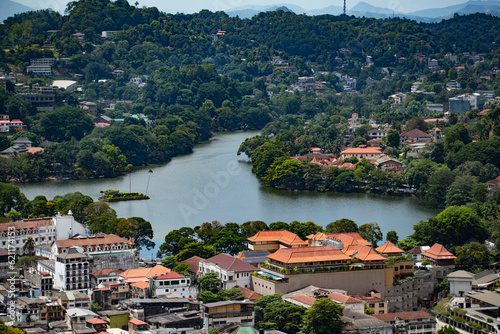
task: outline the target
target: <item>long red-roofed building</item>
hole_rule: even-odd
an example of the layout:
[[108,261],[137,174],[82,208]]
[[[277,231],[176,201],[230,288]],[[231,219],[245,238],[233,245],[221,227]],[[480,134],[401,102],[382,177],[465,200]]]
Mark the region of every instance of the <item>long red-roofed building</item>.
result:
[[364,159],[369,160],[374,160],[379,159],[383,152],[382,152],[380,148],[372,147],[367,147],[363,145],[361,147],[355,148],[345,149],[347,150],[342,151],[342,155],[343,159],[354,157],[360,160]]
[[301,239],[295,234],[291,232],[283,230],[278,231],[261,231],[257,233],[253,236],[247,239],[249,242],[248,249],[256,251],[266,251],[273,252],[281,248],[291,248],[304,247],[309,246],[307,242]]

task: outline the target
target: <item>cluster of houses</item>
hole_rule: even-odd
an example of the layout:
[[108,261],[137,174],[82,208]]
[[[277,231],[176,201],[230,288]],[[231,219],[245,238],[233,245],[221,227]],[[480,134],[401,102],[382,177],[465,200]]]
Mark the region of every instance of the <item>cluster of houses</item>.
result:
[[[8,269],[8,254],[24,255],[30,252],[25,245],[30,237],[34,242],[34,251],[38,258],[33,266],[1,271],[0,304],[8,311],[7,316],[0,316],[5,323],[21,328],[28,333],[79,333],[122,334],[206,333],[214,326],[222,333],[260,333],[255,327],[255,300],[265,295],[280,293],[283,301],[310,308],[318,298],[328,298],[344,307],[342,333],[357,333],[435,333],[437,321],[421,307],[431,306],[434,287],[446,277],[451,281],[452,294],[459,298],[453,303],[462,308],[472,307],[478,313],[481,307],[498,308],[494,292],[489,294],[484,291],[498,282],[500,278],[494,273],[479,276],[455,271],[454,255],[438,244],[428,247],[416,247],[407,253],[389,241],[376,248],[357,233],[315,233],[304,240],[289,231],[260,231],[248,239],[248,249],[235,256],[221,253],[205,260],[195,256],[183,261],[189,268],[189,274],[180,274],[157,263],[141,263],[134,241],[111,234],[88,235],[86,229],[69,214],[48,218],[24,220],[0,225],[0,267]],[[203,304],[196,299],[199,293],[195,280],[209,273],[215,273],[224,289],[237,288],[244,296],[243,300],[232,300]],[[454,321],[451,317],[442,321]],[[491,326],[498,325],[495,319]]]

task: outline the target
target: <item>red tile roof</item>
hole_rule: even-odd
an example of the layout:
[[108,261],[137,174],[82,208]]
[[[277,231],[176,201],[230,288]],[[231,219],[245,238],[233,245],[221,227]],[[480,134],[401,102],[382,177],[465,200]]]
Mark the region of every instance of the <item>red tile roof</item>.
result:
[[379,255],[376,251],[369,247],[361,244],[353,244],[348,247],[343,249],[343,251],[346,255],[352,256],[362,261],[384,261],[386,260],[383,256]]
[[329,298],[340,303],[347,304],[362,303],[362,301],[358,299],[354,298],[350,296],[341,294],[336,292],[333,292],[327,295],[328,297]]
[[5,232],[9,230],[9,227],[13,227],[17,230],[23,230],[38,228],[44,226],[49,226],[53,225],[53,222],[51,218],[45,219],[44,219],[22,220],[14,222],[9,222],[0,224],[0,232]]
[[290,248],[285,248],[277,250],[276,252],[268,256],[268,258],[282,263],[290,263],[288,264],[297,263],[314,262],[351,260],[351,258],[345,254],[340,250],[332,247],[326,246],[311,246],[313,247]]
[[130,319],[129,322],[130,323],[137,325],[146,325],[148,324],[144,322],[137,319]]
[[387,242],[375,249],[378,253],[384,254],[388,254],[403,253],[404,251],[396,246],[390,241],[385,241]]
[[104,320],[99,318],[94,318],[92,319],[86,320],[86,322],[91,324],[96,325],[107,324],[107,321]]
[[257,233],[253,236],[246,239],[252,242],[279,242],[289,246],[307,246],[307,242],[306,242],[301,239],[294,233],[287,231],[284,230],[280,231],[261,231]]
[[441,245],[436,243],[429,249],[421,254],[421,255],[436,260],[453,259],[457,258],[452,253],[448,251],[445,247]]
[[419,138],[431,138],[432,136],[426,133],[419,129],[413,129],[413,130],[400,134],[400,137]]
[[241,291],[240,292],[245,294],[243,298],[246,300],[254,301],[262,297],[262,295],[254,291],[247,288],[242,287],[238,286],[237,288]]
[[199,270],[199,263],[200,261],[205,262],[206,260],[202,258],[197,256],[194,256],[178,263],[183,263],[187,264],[191,271],[195,273],[197,273]]
[[172,271],[168,273],[157,277],[156,280],[160,280],[175,279],[179,279],[184,277],[176,272]]
[[357,243],[367,246],[371,246],[372,244],[366,240],[361,237],[359,233],[355,232],[352,232],[348,233],[341,233],[327,234],[326,236],[330,238],[333,238],[340,241],[344,244],[344,248],[352,244],[359,244]]
[[316,299],[312,297],[308,296],[304,294],[299,294],[301,295],[296,295],[290,298],[292,299],[303,304],[305,304],[311,306],[313,305]]
[[105,245],[110,246],[114,244],[127,244],[132,247],[135,243],[130,239],[126,239],[114,234],[109,234],[99,233],[99,234],[83,238],[77,238],[60,240],[56,240],[56,244],[59,250],[66,248],[77,246],[83,247],[85,248],[89,246],[101,246],[101,248]]
[[500,176],[499,176],[495,179],[487,182],[488,185],[492,187],[499,187],[500,185]]
[[257,268],[241,260],[227,254],[219,254],[206,260],[207,263],[214,263],[219,267],[223,269],[238,272],[252,272],[258,269]]
[[422,311],[412,311],[408,312],[401,312],[382,314],[376,315],[372,315],[372,317],[374,317],[385,322],[390,322],[394,321],[396,317],[403,320],[424,319],[433,317],[432,316],[432,315],[426,312]]

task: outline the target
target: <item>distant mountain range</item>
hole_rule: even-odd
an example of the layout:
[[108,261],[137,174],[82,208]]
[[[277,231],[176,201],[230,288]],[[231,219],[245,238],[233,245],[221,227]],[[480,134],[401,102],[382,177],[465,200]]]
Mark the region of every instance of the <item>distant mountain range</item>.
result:
[[[430,22],[435,22],[452,17],[456,13],[463,15],[477,13],[485,13],[500,17],[500,1],[469,1],[462,4],[439,8],[431,8],[408,13],[403,13],[390,9],[381,7],[377,7],[363,1],[359,2],[353,7],[347,11],[347,15],[353,15],[359,17],[388,18],[391,17],[398,17],[412,19],[417,21]],[[297,14],[318,15],[330,14],[333,15],[339,15],[343,13],[343,7],[339,6],[329,6],[324,8],[312,10],[307,10],[298,6],[284,3],[266,6],[246,6],[226,11],[229,16],[238,16],[241,18],[250,18],[261,12],[271,11],[282,9],[293,12]]]
[[[406,13],[399,12],[388,8],[377,7],[363,1],[358,2],[356,5],[348,10],[346,14],[361,17],[384,18],[395,17],[407,18],[418,21],[427,22],[437,22],[451,17],[456,13],[463,15],[477,13],[485,13],[500,17],[500,1],[496,0],[472,0],[461,4],[440,8],[432,8]],[[229,16],[238,16],[241,18],[250,18],[261,12],[280,10],[290,11],[297,14],[318,15],[339,15],[343,13],[343,7],[334,5],[319,9],[307,10],[299,6],[286,3],[281,4],[265,5],[250,5],[227,10],[226,11]],[[34,9],[10,0],[1,0],[0,22],[17,13],[34,10]]]
[[31,11],[35,9],[29,7],[10,0],[1,0],[1,2],[0,21],[3,21],[9,17],[14,16],[14,14],[23,13],[21,12]]

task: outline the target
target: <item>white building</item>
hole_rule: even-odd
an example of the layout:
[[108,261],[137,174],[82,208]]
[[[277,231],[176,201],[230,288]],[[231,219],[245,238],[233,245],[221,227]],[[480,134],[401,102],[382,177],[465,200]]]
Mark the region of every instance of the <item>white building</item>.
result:
[[31,73],[43,75],[52,75],[52,71],[51,66],[43,65],[31,65],[27,67],[27,73]]
[[223,289],[229,289],[238,286],[247,288],[251,288],[251,277],[254,271],[258,270],[257,268],[241,260],[226,254],[219,254],[199,263],[199,271],[200,277],[208,273],[216,273],[219,279],[221,279],[223,285]]
[[463,270],[459,270],[451,273],[447,275],[447,278],[450,283],[450,294],[454,296],[461,297],[465,296],[465,293],[472,290],[472,282],[474,278],[474,274]]
[[37,65],[50,66],[54,63],[55,59],[56,58],[32,58],[34,59],[30,59],[30,65]]
[[32,237],[36,245],[52,243],[56,237],[56,230],[52,218],[25,220],[0,224],[0,247],[7,249],[10,251],[14,251],[18,254],[25,254],[23,248],[29,237]]
[[77,290],[84,291],[90,288],[90,265],[91,257],[78,251],[74,246],[64,251],[60,254],[56,255],[55,264],[54,287],[64,290]]
[[191,298],[196,297],[192,290],[190,286],[191,281],[189,277],[185,277],[173,271],[169,273],[156,277],[153,281],[153,295],[157,297],[174,296],[184,298]]
[[85,227],[81,224],[75,221],[71,215],[65,216],[58,215],[52,218],[47,218],[24,220],[0,224],[0,247],[7,249],[15,250],[16,254],[22,254],[26,252],[22,249],[30,236],[34,239],[35,246],[51,244],[58,239],[65,239],[75,235],[86,235]]

